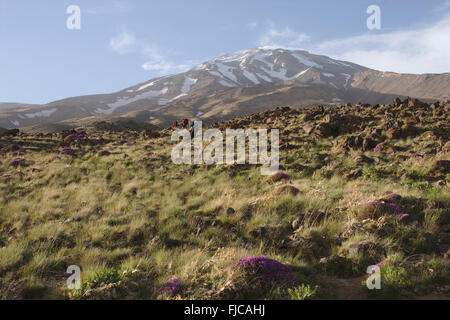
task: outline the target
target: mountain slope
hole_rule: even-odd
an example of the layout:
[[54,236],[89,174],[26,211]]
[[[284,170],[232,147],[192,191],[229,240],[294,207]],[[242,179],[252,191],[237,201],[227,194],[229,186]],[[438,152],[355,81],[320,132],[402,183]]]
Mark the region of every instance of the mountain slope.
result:
[[[79,122],[91,121],[93,116],[96,120],[113,119],[132,113],[141,121],[168,122],[181,117],[212,119],[251,113],[269,109],[274,106],[287,105],[306,107],[318,104],[333,104],[347,102],[387,103],[395,96],[409,96],[427,100],[444,100],[449,98],[450,86],[450,74],[431,75],[414,75],[380,72],[348,62],[340,61],[298,50],[272,49],[245,49],[201,64],[186,72],[154,79],[125,89],[116,93],[75,97],[57,101],[44,105],[21,105],[17,108],[0,109],[0,127],[25,127],[74,119]],[[143,109],[148,113],[135,113]]]
[[[172,130],[160,130],[152,136],[129,131],[116,132],[104,127],[83,129],[49,136],[23,134],[1,138],[0,185],[0,299],[92,299],[187,300],[299,299],[297,288],[301,285],[312,299],[422,299],[430,293],[447,300],[450,296],[450,124],[450,103],[437,103],[432,107],[414,100],[391,105],[362,107],[358,105],[302,110],[279,108],[219,123],[213,127],[224,133],[227,128],[259,129],[280,128],[280,172],[270,176],[261,175],[261,165],[246,164],[175,164],[170,157],[177,142],[171,141]],[[68,291],[66,283],[67,268],[71,265],[79,266],[83,272],[81,290]],[[384,276],[380,290],[367,290],[366,283],[368,266],[379,265]],[[242,268],[239,261],[254,261],[253,267]],[[224,147],[222,158],[226,162],[226,145]],[[175,285],[166,284],[177,276]],[[267,279],[269,285],[260,286]]]

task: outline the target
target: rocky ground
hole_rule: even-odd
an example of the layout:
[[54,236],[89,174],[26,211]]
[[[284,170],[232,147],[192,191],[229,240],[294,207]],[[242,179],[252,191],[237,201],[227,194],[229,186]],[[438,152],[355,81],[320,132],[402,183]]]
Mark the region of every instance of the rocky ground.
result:
[[[449,269],[450,223],[450,102],[426,104],[414,99],[396,100],[390,105],[350,105],[333,108],[316,107],[308,110],[281,108],[213,125],[217,128],[280,128],[280,172],[269,177],[261,175],[258,165],[174,165],[170,156],[175,143],[170,140],[171,130],[135,132],[88,127],[56,134],[27,135],[14,130],[3,132],[0,142],[0,297],[4,299],[370,299],[448,299],[450,295]],[[67,266],[80,265],[83,283],[79,290],[67,290]],[[377,264],[381,270],[381,290],[367,290],[367,267]]]

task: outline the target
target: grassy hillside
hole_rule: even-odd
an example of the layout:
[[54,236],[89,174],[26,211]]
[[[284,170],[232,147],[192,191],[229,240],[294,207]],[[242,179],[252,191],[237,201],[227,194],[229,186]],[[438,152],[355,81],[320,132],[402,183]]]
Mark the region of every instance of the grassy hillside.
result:
[[[317,108],[306,110],[278,109],[218,124],[217,127],[280,128],[280,175],[262,176],[257,165],[174,165],[169,156],[174,145],[167,130],[150,136],[130,131],[116,132],[87,130],[69,134],[4,137],[0,139],[0,298],[7,299],[226,299],[249,298],[267,299],[426,298],[449,298],[450,198],[450,132],[449,103],[429,105],[412,100],[384,106],[357,105],[327,109]],[[367,267],[379,263],[382,273],[381,290],[368,290],[365,284]],[[71,291],[66,288],[67,268],[72,264],[82,268],[82,288]]]

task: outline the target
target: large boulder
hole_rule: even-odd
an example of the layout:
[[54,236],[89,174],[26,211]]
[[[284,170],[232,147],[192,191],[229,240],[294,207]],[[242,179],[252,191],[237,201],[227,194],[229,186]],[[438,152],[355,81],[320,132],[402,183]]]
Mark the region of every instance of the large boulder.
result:
[[9,137],[14,137],[19,135],[20,134],[20,130],[18,129],[10,129],[8,130],[7,130],[2,133],[0,133],[0,136]]
[[403,103],[403,104],[408,106],[408,108],[421,108],[428,107],[428,104],[425,103],[417,99],[413,98],[407,98]]
[[402,218],[407,217],[409,214],[404,213],[402,209],[398,204],[394,203],[388,203],[377,201],[370,201],[359,206],[357,216],[358,220],[371,219],[377,219],[383,216],[390,215],[396,215]]

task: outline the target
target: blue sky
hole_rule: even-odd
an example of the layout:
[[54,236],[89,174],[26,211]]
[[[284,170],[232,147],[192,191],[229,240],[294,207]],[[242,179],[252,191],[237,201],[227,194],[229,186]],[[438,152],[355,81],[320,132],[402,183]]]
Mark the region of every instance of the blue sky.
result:
[[[353,0],[334,1],[266,0],[230,0],[226,1],[206,0],[177,1],[135,0],[39,0],[0,0],[0,102],[44,103],[72,96],[113,92],[162,75],[181,72],[197,64],[224,54],[245,48],[265,46],[298,48],[361,64],[378,70],[414,73],[433,73],[450,72],[450,0],[423,1]],[[366,25],[368,5],[377,4],[381,10],[381,30],[369,30]],[[70,30],[65,26],[69,15],[65,12],[69,5],[78,5],[81,10],[81,30]]]

